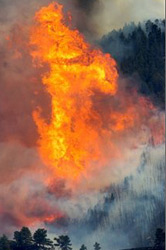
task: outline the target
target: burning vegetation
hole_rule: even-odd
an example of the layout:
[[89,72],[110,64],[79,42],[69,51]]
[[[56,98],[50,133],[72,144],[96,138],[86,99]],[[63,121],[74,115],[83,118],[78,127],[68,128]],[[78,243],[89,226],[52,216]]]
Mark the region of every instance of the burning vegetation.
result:
[[[103,54],[100,50],[89,45],[77,29],[71,29],[71,17],[69,14],[67,19],[63,12],[63,6],[56,3],[52,3],[48,7],[44,7],[35,15],[36,23],[32,29],[30,43],[33,48],[31,55],[39,66],[46,63],[50,69],[43,75],[42,82],[51,98],[51,113],[50,120],[46,121],[40,114],[40,109],[33,112],[34,120],[38,128],[39,137],[38,144],[39,152],[45,164],[51,168],[55,176],[78,184],[80,178],[87,178],[104,167],[109,165],[112,159],[122,158],[122,154],[116,141],[118,137],[124,138],[133,132],[140,133],[144,126],[148,127],[148,124],[155,112],[155,108],[147,99],[138,96],[133,89],[133,98],[118,90],[118,75],[116,67],[116,63],[109,54]],[[125,95],[127,100],[123,100]]]

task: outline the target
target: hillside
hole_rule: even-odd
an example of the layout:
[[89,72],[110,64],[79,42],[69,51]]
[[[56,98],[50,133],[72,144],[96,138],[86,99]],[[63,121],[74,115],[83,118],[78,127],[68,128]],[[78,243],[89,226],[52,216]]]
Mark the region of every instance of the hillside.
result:
[[165,164],[164,159],[163,147],[154,148],[150,147],[147,147],[142,155],[140,164],[133,174],[125,177],[123,181],[119,184],[112,185],[104,190],[101,190],[101,195],[98,204],[91,209],[89,209],[86,215],[81,219],[71,220],[68,218],[61,220],[61,219],[52,225],[52,232],[54,232],[54,227],[58,228],[65,227],[72,239],[74,245],[79,246],[80,240],[80,236],[81,234],[81,239],[87,246],[92,245],[94,241],[99,241],[105,250],[110,248],[115,249],[119,249],[137,247],[153,246],[155,232],[157,228],[164,228],[164,203],[163,199],[164,191],[164,168]]
[[147,20],[149,21],[136,25],[133,23],[126,25],[121,29],[117,31],[115,29],[108,34],[102,37],[99,43],[103,51],[109,53],[117,60],[120,72],[124,75],[128,77],[133,77],[138,84],[138,89],[141,93],[150,97],[155,104],[163,109],[164,107],[164,92],[165,87],[164,86],[165,80],[164,76],[165,54],[165,20],[159,20],[157,19],[154,21]]

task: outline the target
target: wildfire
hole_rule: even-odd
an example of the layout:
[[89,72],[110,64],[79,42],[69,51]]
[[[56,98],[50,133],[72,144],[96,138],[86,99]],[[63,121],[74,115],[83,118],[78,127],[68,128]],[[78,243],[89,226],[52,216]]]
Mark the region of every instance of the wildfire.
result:
[[63,13],[63,6],[56,3],[52,3],[47,7],[43,7],[36,15],[36,23],[33,28],[30,42],[35,48],[32,53],[33,58],[41,64],[46,63],[49,67],[49,72],[44,75],[42,81],[51,97],[51,103],[52,105],[50,122],[48,123],[42,118],[39,110],[33,113],[34,120],[37,126],[40,137],[38,142],[40,155],[45,163],[52,169],[56,176],[74,181],[79,180],[80,176],[86,177],[87,172],[91,172],[108,164],[111,158],[121,154],[112,142],[112,134],[124,131],[130,127],[134,127],[138,115],[135,111],[134,107],[130,107],[122,112],[116,111],[107,115],[106,127],[103,111],[94,108],[94,101],[96,93],[109,97],[116,95],[118,74],[116,68],[116,63],[108,54],[104,54],[98,49],[92,48],[85,40],[78,30],[70,28],[70,21],[67,26]]

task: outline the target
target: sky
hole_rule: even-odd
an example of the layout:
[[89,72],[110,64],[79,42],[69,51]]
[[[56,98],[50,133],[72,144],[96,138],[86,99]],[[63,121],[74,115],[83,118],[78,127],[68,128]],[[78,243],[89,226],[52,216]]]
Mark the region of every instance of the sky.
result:
[[[123,27],[126,23],[143,21],[149,19],[164,18],[165,2],[164,0],[95,0],[91,1],[85,0],[86,4],[82,4],[81,0],[73,0],[75,4],[76,1],[81,2],[80,6],[81,6],[84,12],[86,12],[86,19],[84,16],[83,21],[82,28],[88,26],[89,32],[94,32],[98,38],[114,29],[118,29]],[[78,21],[82,20],[81,19],[79,14],[79,16]],[[88,25],[87,24],[86,20],[88,20]]]
[[[112,30],[122,28],[125,24],[133,21],[137,23],[137,22],[142,21],[149,19],[164,18],[165,2],[164,0],[58,0],[58,2],[64,4],[65,8],[71,11],[74,18],[76,22],[76,26],[85,34],[91,35],[95,38],[99,38],[103,35],[106,34]],[[26,19],[31,18],[38,9],[42,6],[46,5],[53,1],[49,0],[8,0],[0,0],[0,17],[1,29],[6,27],[7,23],[8,25],[15,23],[22,18]]]
[[164,18],[165,1],[161,0],[108,0],[101,0],[103,7],[103,11],[99,13],[100,17],[100,18],[96,17],[96,21],[100,22],[100,30],[101,34],[107,33],[108,32],[112,29],[117,29],[123,27],[124,24],[127,23],[134,21],[137,22],[155,18]]

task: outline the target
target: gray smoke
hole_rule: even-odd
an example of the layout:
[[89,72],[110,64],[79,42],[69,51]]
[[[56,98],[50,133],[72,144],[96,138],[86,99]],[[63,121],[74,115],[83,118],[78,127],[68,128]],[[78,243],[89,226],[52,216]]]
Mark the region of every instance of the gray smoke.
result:
[[[64,232],[69,234],[74,242],[74,246],[78,248],[84,243],[90,248],[93,246],[94,242],[100,242],[103,249],[120,249],[136,247],[152,246],[154,242],[155,229],[158,227],[164,228],[164,213],[165,209],[164,200],[164,187],[165,177],[164,170],[165,166],[164,145],[157,147],[147,147],[142,154],[139,165],[133,174],[125,177],[123,181],[118,184],[112,184],[112,185],[99,193],[98,198],[98,202],[89,208],[86,214],[82,212],[82,219],[79,215],[78,218],[72,218],[57,222],[49,228],[52,228],[50,232],[58,235],[63,228],[58,229],[62,222]],[[80,199],[79,205],[81,209],[82,203]],[[90,198],[87,197],[87,208],[88,206],[88,202]],[[86,198],[82,197],[82,201]],[[73,211],[76,209],[74,206]],[[81,242],[80,239],[80,234],[81,236]]]
[[73,0],[76,5],[77,9],[83,14],[84,19],[78,17],[78,23],[79,27],[82,27],[82,30],[85,31],[85,34],[92,39],[98,38],[114,29],[118,29],[123,27],[125,23],[135,22],[136,23],[141,22],[148,19],[160,18],[164,18],[165,1],[161,0],[138,0],[140,1],[134,0],[99,0],[93,1],[87,0],[85,1]]

